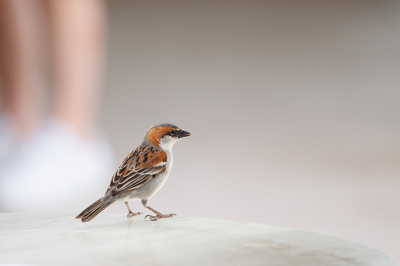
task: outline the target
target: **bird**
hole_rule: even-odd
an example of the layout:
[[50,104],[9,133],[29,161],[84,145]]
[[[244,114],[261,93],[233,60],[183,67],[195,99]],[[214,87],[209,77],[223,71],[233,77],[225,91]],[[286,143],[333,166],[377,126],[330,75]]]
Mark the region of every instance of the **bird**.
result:
[[130,218],[137,215],[142,215],[141,211],[136,213],[132,212],[129,206],[129,201],[136,200],[141,200],[142,205],[146,208],[155,213],[155,215],[146,215],[145,220],[148,216],[150,221],[156,221],[161,218],[169,218],[177,215],[173,213],[167,214],[163,214],[149,206],[149,199],[159,191],[169,176],[173,162],[172,148],[179,139],[190,136],[190,133],[172,124],[165,123],[151,127],[146,133],[143,142],[127,156],[114,174],[104,196],[92,204],[75,217],[83,222],[89,222],[105,209],[113,203],[117,201],[124,201],[128,211],[127,217]]

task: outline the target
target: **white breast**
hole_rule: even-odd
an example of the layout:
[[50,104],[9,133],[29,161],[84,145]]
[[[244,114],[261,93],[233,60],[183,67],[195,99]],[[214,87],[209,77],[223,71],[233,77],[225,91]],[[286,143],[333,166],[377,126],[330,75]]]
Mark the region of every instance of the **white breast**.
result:
[[130,197],[132,199],[148,199],[150,198],[158,192],[164,184],[166,180],[167,180],[172,167],[173,161],[173,157],[172,152],[168,151],[165,151],[167,155],[167,160],[165,164],[166,164],[166,170],[141,187],[137,188],[132,194]]

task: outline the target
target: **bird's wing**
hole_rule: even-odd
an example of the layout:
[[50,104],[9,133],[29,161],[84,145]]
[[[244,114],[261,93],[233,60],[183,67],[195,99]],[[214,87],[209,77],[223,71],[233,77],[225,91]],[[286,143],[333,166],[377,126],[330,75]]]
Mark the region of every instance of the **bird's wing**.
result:
[[129,154],[115,173],[106,192],[106,194],[116,195],[122,192],[139,188],[145,184],[157,175],[166,170],[167,155],[162,151],[158,149],[144,145],[142,145]]

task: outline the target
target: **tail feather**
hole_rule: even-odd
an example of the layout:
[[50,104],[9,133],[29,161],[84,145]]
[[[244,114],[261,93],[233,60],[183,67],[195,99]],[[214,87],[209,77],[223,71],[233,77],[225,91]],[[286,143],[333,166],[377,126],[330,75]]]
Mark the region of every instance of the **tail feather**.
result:
[[88,222],[92,220],[94,218],[101,212],[114,202],[113,201],[103,202],[103,197],[92,204],[84,210],[77,216],[76,215],[76,219],[81,219],[82,222]]

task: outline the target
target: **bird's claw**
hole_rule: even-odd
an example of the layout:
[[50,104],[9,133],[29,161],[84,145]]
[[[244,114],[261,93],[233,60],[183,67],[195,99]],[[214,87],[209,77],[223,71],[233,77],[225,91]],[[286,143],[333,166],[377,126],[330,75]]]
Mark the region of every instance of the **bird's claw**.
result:
[[145,219],[148,217],[149,217],[149,221],[157,221],[157,219],[166,218],[170,218],[174,216],[178,216],[176,214],[172,213],[168,214],[158,214],[153,216],[151,215],[147,215],[146,214]]
[[144,214],[142,212],[132,213],[134,212],[130,212],[127,214],[127,218],[130,218],[134,216],[140,215]]

